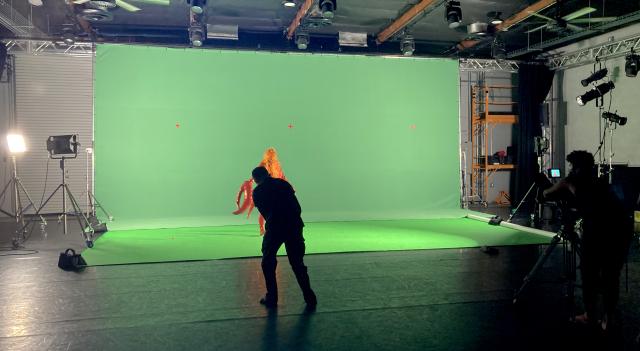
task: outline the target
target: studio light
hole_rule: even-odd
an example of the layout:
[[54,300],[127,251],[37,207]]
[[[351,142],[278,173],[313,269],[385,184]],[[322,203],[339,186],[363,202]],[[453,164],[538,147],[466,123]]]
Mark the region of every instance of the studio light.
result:
[[613,123],[623,126],[627,123],[628,118],[627,117],[619,116],[618,114],[614,113],[607,112],[603,112],[602,115],[603,118]]
[[449,1],[445,8],[445,18],[448,24],[449,28],[453,29],[458,27],[461,23],[462,19],[462,11],[460,7],[460,1]]
[[602,79],[607,76],[608,72],[608,68],[603,68],[593,73],[588,77],[582,80],[581,81],[582,86],[586,87],[587,86],[591,83]]
[[320,0],[319,6],[322,14],[322,17],[326,19],[332,19],[337,8],[337,4],[336,0]]
[[614,82],[609,81],[601,84],[595,87],[595,88],[576,98],[578,105],[583,106],[590,101],[603,96],[607,93],[615,88]]
[[496,11],[492,11],[487,14],[487,16],[490,20],[490,23],[495,26],[500,24],[503,23],[503,19],[501,18],[501,14],[503,13]]
[[7,140],[9,151],[12,154],[23,153],[26,151],[26,145],[23,137],[21,134],[9,133],[11,134],[7,134]]
[[191,5],[190,10],[195,14],[201,14],[204,12],[204,8],[206,4],[206,0],[190,0],[190,2],[189,2]]
[[636,55],[632,51],[626,58],[625,68],[625,72],[627,77],[636,77],[638,73],[639,69],[640,61],[640,56]]
[[415,42],[414,38],[410,35],[404,35],[401,41],[401,51],[404,56],[412,56],[415,50]]
[[192,45],[192,46],[196,47],[200,47],[204,44],[203,43],[206,38],[204,32],[204,30],[202,26],[196,23],[192,25],[189,29],[189,38]]
[[77,156],[78,148],[80,144],[77,140],[77,135],[73,134],[74,135],[65,135],[49,136],[47,140],[47,150],[51,156],[58,155],[73,155],[73,157]]
[[295,7],[296,5],[295,1],[291,0],[284,0],[282,3],[284,7]]
[[299,50],[307,50],[310,39],[309,34],[304,32],[301,32],[296,34],[295,42]]

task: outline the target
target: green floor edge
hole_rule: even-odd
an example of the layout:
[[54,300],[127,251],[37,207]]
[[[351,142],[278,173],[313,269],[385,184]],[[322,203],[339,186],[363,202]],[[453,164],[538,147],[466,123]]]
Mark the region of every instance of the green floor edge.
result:
[[[549,237],[520,230],[489,225],[481,221],[465,218],[450,218],[444,219],[388,220],[308,223],[305,228],[307,254],[436,249],[467,248],[486,246],[496,246],[545,244],[549,242]],[[123,230],[107,232],[97,239],[93,248],[84,250],[82,254],[89,265],[105,265],[208,260],[231,258],[254,257],[261,256],[260,248],[262,239],[259,235],[257,225],[251,225],[157,229]],[[278,254],[285,254],[284,247]]]

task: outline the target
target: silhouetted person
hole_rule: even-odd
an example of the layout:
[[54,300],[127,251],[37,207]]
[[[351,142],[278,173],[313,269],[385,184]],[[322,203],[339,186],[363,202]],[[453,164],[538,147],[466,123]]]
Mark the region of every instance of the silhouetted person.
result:
[[270,308],[277,306],[278,296],[276,274],[277,261],[276,256],[280,247],[284,244],[286,249],[289,262],[301,289],[306,303],[309,308],[315,308],[317,301],[316,296],[311,288],[307,268],[304,264],[303,259],[305,252],[305,244],[303,236],[303,230],[304,224],[301,218],[301,208],[291,185],[283,179],[272,178],[265,167],[257,167],[252,172],[252,176],[258,186],[253,190],[253,202],[266,221],[262,247],[262,266],[267,292],[259,302]]
[[567,177],[543,192],[544,196],[567,201],[569,207],[575,208],[579,217],[582,218],[581,258],[580,265],[582,281],[583,298],[585,313],[576,317],[576,322],[595,323],[596,317],[597,296],[600,291],[603,295],[604,307],[604,314],[602,318],[602,328],[607,330],[607,322],[612,323],[619,296],[619,275],[627,255],[632,233],[632,221],[630,215],[626,213],[620,200],[615,196],[606,180],[597,177],[594,167],[594,159],[592,154],[585,151],[573,151],[566,157],[571,166],[571,170]]

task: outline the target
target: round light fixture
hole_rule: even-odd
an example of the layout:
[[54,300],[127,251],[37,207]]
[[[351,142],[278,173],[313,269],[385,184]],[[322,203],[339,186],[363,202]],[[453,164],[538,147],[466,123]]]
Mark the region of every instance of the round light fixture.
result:
[[289,7],[291,8],[296,6],[296,5],[295,1],[291,0],[286,0],[282,2],[283,6],[285,7]]

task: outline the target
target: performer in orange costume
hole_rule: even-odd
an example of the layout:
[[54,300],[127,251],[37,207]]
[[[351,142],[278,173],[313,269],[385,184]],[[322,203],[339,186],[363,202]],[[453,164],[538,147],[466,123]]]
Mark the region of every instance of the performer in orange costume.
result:
[[[254,207],[252,195],[253,189],[253,178],[250,179],[243,182],[237,195],[236,202],[237,210],[232,213],[236,215],[243,213],[248,210],[247,217],[248,219]],[[286,178],[282,170],[275,148],[270,147],[264,153],[262,161],[258,166],[265,167],[268,171],[272,178],[278,178],[286,180]],[[259,218],[260,235],[264,235],[265,231],[264,227],[265,221],[261,214]],[[240,201],[244,194],[244,200],[241,206]]]

